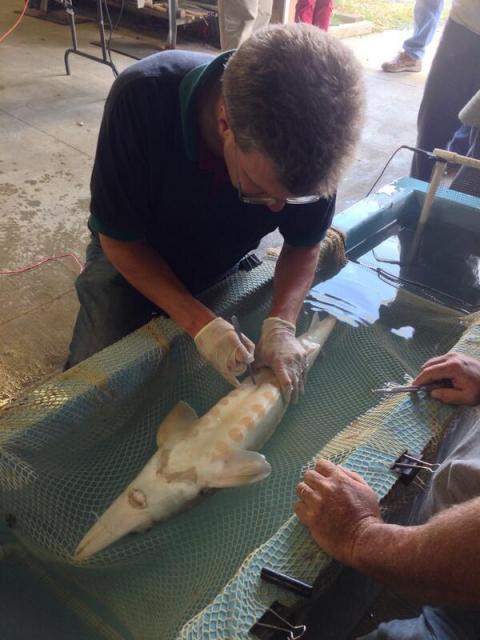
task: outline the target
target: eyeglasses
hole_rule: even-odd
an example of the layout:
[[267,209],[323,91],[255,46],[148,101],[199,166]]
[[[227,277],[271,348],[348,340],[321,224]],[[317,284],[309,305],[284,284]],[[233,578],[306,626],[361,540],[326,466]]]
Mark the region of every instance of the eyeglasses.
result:
[[256,196],[243,193],[241,188],[239,166],[237,149],[235,146],[235,155],[237,179],[237,189],[239,200],[244,203],[255,205],[274,205],[281,201],[290,204],[300,205],[314,203],[320,200],[321,195],[317,194],[294,197],[289,197],[281,200],[272,197],[264,196]]
[[[240,184],[238,187],[238,194],[240,201],[247,204],[258,205],[272,205],[277,204],[280,200],[270,197],[262,197],[250,196],[241,192]],[[289,197],[281,200],[283,202],[290,204],[300,205],[314,203],[319,201],[320,195],[316,194],[314,195],[308,195],[296,197]]]

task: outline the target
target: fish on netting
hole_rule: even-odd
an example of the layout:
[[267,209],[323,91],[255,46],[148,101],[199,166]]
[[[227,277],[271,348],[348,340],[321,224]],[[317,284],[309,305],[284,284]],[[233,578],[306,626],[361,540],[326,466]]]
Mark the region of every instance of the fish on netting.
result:
[[[258,450],[262,448],[280,422],[288,406],[281,394],[280,387],[271,369],[263,368],[256,373],[256,385],[249,378],[225,396],[200,418],[186,402],[179,402],[161,423],[157,435],[158,449],[142,470],[85,535],[74,552],[74,559],[81,562],[110,545],[128,533],[144,531],[155,522],[166,519],[190,503],[204,490],[249,484],[262,480],[270,474],[271,466]],[[320,321],[316,315],[308,331],[298,338],[307,352],[307,370],[311,367],[335,325],[335,318],[328,316]]]

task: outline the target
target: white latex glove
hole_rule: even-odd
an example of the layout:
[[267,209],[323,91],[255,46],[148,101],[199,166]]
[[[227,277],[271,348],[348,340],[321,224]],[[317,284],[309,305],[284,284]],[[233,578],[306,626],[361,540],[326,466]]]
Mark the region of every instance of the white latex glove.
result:
[[229,382],[236,387],[240,384],[236,377],[245,372],[247,364],[252,363],[255,344],[242,334],[244,343],[241,342],[233,326],[222,318],[217,317],[201,329],[196,335],[194,339],[197,349],[204,359],[212,366]]
[[255,367],[267,366],[272,369],[280,385],[285,401],[297,402],[300,394],[303,393],[305,372],[307,363],[306,352],[302,345],[295,337],[295,325],[285,320],[275,317],[271,317],[264,320],[260,339],[255,352]]

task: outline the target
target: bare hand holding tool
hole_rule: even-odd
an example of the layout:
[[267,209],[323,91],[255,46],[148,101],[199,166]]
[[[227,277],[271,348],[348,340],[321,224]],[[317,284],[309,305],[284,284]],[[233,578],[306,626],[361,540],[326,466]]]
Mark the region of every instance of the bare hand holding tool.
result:
[[450,352],[444,355],[430,359],[423,365],[419,374],[411,383],[415,385],[435,384],[438,380],[447,379],[451,384],[450,388],[432,388],[431,396],[447,404],[475,405],[480,403],[480,362],[475,358],[459,353]]

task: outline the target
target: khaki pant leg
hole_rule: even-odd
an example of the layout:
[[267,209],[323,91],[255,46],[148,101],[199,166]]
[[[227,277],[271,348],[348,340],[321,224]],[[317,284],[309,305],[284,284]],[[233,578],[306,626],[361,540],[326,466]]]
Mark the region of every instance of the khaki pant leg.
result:
[[265,27],[269,25],[272,13],[273,4],[273,0],[258,0],[258,11],[253,30],[255,31],[258,29]]
[[257,29],[269,24],[272,10],[273,0],[218,0],[221,45],[222,50],[235,49]]

